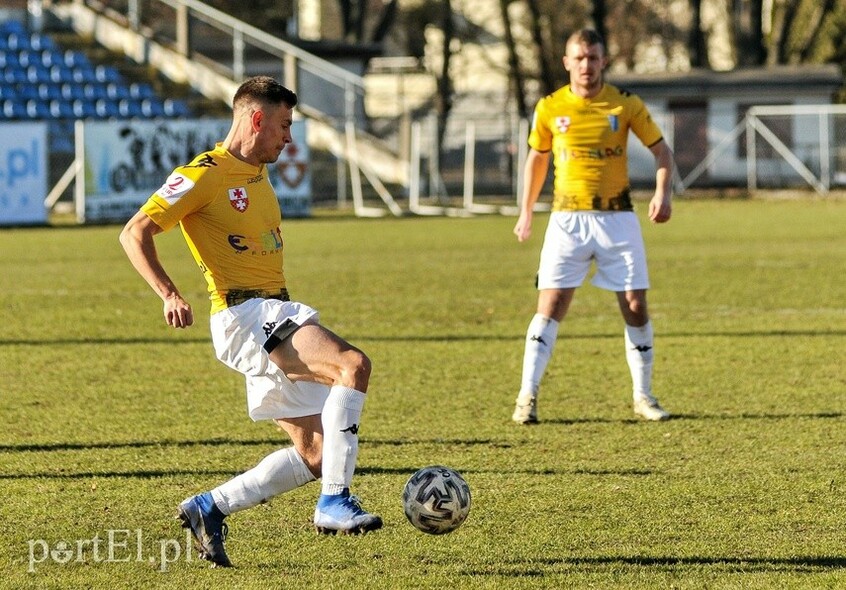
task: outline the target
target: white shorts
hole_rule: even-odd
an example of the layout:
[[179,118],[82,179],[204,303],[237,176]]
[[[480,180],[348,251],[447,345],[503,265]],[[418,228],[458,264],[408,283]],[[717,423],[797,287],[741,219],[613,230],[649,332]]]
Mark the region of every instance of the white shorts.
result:
[[638,218],[634,212],[574,212],[564,211],[551,213],[541,253],[538,274],[538,289],[555,289],[574,288],[582,285],[593,261],[596,261],[596,272],[590,282],[597,287],[617,292],[650,288],[644,244]]
[[309,321],[317,321],[319,316],[317,311],[301,303],[281,301],[273,299],[252,299],[213,314],[210,323],[212,339],[217,358],[229,367],[245,375],[249,416],[255,421],[269,419],[302,417],[321,413],[329,391],[329,386],[308,382],[291,382],[283,372],[270,359],[264,345],[274,331],[284,326],[290,326],[294,329]]

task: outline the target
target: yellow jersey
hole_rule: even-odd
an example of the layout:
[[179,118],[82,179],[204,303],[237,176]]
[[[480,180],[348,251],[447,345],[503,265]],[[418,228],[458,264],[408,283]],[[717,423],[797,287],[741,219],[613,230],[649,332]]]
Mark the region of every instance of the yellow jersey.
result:
[[283,269],[283,241],[281,229],[281,210],[264,165],[257,167],[241,161],[218,144],[213,150],[197,155],[193,161],[174,170],[163,185],[147,201],[141,208],[164,232],[179,224],[193,257],[205,276],[210,294],[212,314],[227,307],[226,295],[229,290],[249,290],[279,292],[286,287]]
[[627,146],[629,129],[633,132],[645,146],[650,147],[662,140],[662,135],[641,98],[604,83],[602,90],[595,97],[587,99],[574,94],[568,85],[541,99],[536,106],[528,141],[531,148],[541,152],[551,152],[554,164],[554,190],[553,211],[597,210],[626,211],[632,210],[628,173]]

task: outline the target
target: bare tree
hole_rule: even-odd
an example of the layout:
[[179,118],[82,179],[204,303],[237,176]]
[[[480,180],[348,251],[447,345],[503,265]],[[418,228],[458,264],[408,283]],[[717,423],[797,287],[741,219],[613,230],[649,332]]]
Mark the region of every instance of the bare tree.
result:
[[607,9],[605,0],[593,0],[592,5],[592,18],[595,30],[603,37],[603,39],[607,38],[607,28],[606,23],[607,13]]
[[[374,6],[374,2],[367,0],[338,0],[341,16],[342,33],[345,40],[352,43],[379,42],[384,39],[396,19],[398,0],[390,0],[380,6]],[[369,36],[367,30],[369,24],[373,24],[373,31]]]
[[527,6],[532,20],[529,24],[538,58],[541,87],[544,94],[548,94],[554,91],[556,87],[556,78],[549,63],[558,63],[553,54],[553,49],[546,41],[543,23],[545,17],[542,15],[538,0],[526,0]]
[[692,21],[690,27],[688,47],[689,58],[691,67],[698,68],[710,68],[710,63],[708,53],[707,42],[704,31],[702,29],[702,20],[701,16],[702,8],[702,0],[690,0],[690,6],[692,17]]
[[519,116],[524,118],[528,116],[528,112],[524,92],[524,84],[523,77],[517,53],[517,49],[514,37],[512,33],[512,24],[508,8],[511,0],[500,0],[500,5],[504,28],[504,39],[508,50],[509,74],[511,88],[513,92]]
[[452,43],[455,33],[451,0],[443,0],[441,19],[441,26],[443,34],[442,63],[442,71],[436,74],[437,82],[437,89],[436,106],[438,121],[438,148],[440,153],[442,147],[447,121],[453,105],[453,91],[454,87],[450,75],[450,64],[452,53]]
[[764,40],[763,17],[763,0],[732,0],[732,7],[733,21],[732,25],[737,53],[737,65],[742,66],[760,66],[767,62],[767,52]]
[[[829,37],[826,33],[827,24],[836,18],[838,1],[834,0],[818,0],[814,2],[802,0],[797,11],[798,15],[793,19],[784,58],[786,63],[806,63],[814,60],[817,56],[821,57],[824,52],[822,46],[830,42]],[[846,9],[840,1],[841,19],[846,15]]]

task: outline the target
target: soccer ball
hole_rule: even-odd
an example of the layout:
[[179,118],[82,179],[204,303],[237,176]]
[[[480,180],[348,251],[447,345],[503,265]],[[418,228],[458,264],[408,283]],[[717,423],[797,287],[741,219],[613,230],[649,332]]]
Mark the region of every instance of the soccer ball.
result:
[[468,516],[471,503],[471,496],[469,486],[459,473],[450,468],[438,465],[432,465],[419,470],[411,476],[405,485],[403,493],[404,512],[410,523],[424,533],[435,535],[446,534],[458,528]]

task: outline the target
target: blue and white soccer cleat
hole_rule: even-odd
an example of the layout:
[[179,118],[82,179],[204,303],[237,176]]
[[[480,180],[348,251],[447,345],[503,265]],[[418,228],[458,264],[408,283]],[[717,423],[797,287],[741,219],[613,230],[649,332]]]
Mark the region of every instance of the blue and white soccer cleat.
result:
[[177,518],[182,521],[182,527],[190,529],[201,558],[212,562],[213,566],[224,567],[233,567],[225,551],[224,543],[229,527],[223,522],[225,515],[217,508],[210,493],[207,492],[187,499],[180,504],[177,513]]
[[319,534],[363,534],[369,531],[380,529],[383,525],[382,519],[378,516],[369,513],[362,509],[358,498],[349,494],[349,490],[345,490],[341,495],[321,495],[318,501],[314,516],[314,525]]

